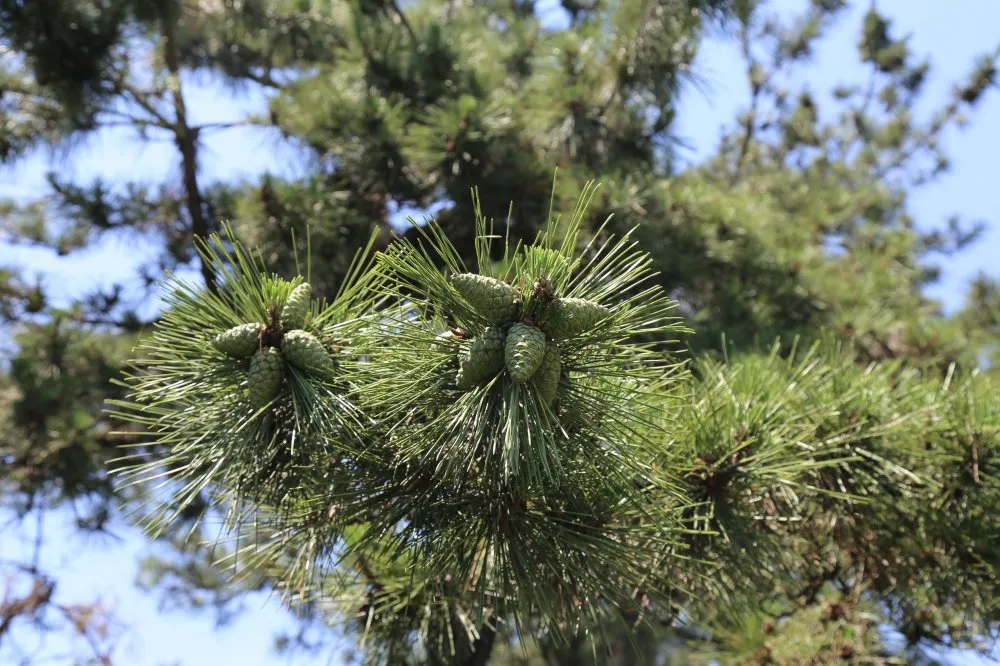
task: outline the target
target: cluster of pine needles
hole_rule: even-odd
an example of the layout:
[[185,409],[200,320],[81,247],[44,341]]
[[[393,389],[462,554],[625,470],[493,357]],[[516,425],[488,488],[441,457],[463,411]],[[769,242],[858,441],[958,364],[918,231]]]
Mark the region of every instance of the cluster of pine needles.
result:
[[[899,367],[856,370],[841,351],[825,356],[812,349],[687,364],[676,360],[676,340],[684,331],[645,254],[628,234],[616,239],[603,228],[584,239],[581,225],[594,190],[588,186],[569,219],[555,217],[530,246],[512,242],[479,214],[476,221],[476,266],[470,268],[435,223],[415,224],[417,240],[397,239],[381,254],[364,247],[333,302],[312,302],[303,326],[333,357],[333,372],[312,375],[289,367],[276,397],[263,407],[250,401],[249,360],[229,358],[212,346],[216,336],[244,323],[269,321],[303,279],[268,274],[260,258],[227,235],[209,238],[198,250],[220,278],[217,292],[168,276],[164,317],[141,342],[125,383],[131,398],[115,404],[118,418],[143,427],[147,439],[122,461],[117,478],[142,490],[133,510],[151,532],[161,533],[200,506],[199,520],[221,519],[225,558],[237,571],[267,573],[291,601],[360,617],[369,631],[422,626],[426,636],[466,632],[466,640],[506,622],[521,635],[579,636],[628,619],[636,607],[668,609],[708,588],[723,596],[743,584],[743,570],[766,576],[784,566],[777,551],[768,567],[755,560],[822,502],[861,502],[888,486],[902,494],[932,483],[906,472],[905,460],[920,454],[897,446],[949,393],[940,387],[916,390]],[[457,386],[456,377],[476,341],[491,327],[538,326],[554,299],[591,304],[603,314],[571,337],[551,341],[560,356],[558,388],[550,396],[501,367],[472,386]],[[476,275],[510,293],[512,314],[504,323],[488,317],[453,283],[455,275]]]

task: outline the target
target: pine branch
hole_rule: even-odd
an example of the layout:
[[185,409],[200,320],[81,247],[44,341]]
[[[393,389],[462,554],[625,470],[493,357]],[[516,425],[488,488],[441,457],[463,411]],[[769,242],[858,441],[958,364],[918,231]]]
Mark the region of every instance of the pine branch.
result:
[[118,121],[104,121],[100,124],[105,127],[137,127],[143,130],[147,128],[154,128],[166,131],[173,132],[174,128],[172,124],[165,124],[158,118],[144,118],[134,114],[121,111],[114,109],[105,109],[100,111],[99,115],[104,116],[108,116],[122,119]]
[[150,115],[151,119],[150,123],[165,129],[176,130],[176,123],[170,119],[156,108],[148,98],[149,93],[138,89],[125,79],[119,79],[116,84],[121,93],[129,98],[136,104]]
[[[860,519],[876,509],[902,525],[909,519],[894,501],[936,498],[935,483],[911,471],[918,454],[905,445],[938,430],[976,492],[997,476],[981,437],[952,434],[956,423],[990,424],[998,412],[979,392],[950,396],[898,363],[862,368],[840,350],[775,346],[767,353],[698,360],[683,368],[670,358],[666,338],[682,332],[648,258],[628,232],[618,239],[601,229],[584,239],[582,224],[595,191],[586,188],[571,216],[551,221],[530,245],[501,237],[481,214],[477,215],[473,268],[432,221],[375,255],[360,254],[334,303],[290,311],[303,281],[268,275],[259,257],[216,235],[198,249],[220,278],[218,293],[173,278],[163,319],[139,348],[143,356],[124,383],[133,394],[116,412],[152,433],[146,444],[167,453],[154,461],[142,450],[121,469],[120,480],[151,488],[162,481],[170,491],[147,494],[148,506],[137,507],[152,531],[162,531],[190,507],[208,504],[234,542],[232,566],[246,575],[265,571],[290,604],[325,605],[353,619],[362,608],[365,631],[406,643],[438,637],[458,665],[487,663],[498,638],[486,619],[509,618],[520,635],[592,632],[596,642],[625,620],[681,615],[690,626],[712,622],[721,602],[737,606],[768,586],[810,580],[803,559],[827,515],[839,516],[837,537],[857,549],[855,565],[876,581],[887,536],[871,536]],[[327,373],[317,376],[290,365],[263,400],[255,399],[251,355],[284,354],[289,329],[315,337],[334,362]],[[529,352],[537,374],[553,348],[559,363],[547,386],[539,374],[516,375]],[[225,342],[248,326],[251,334],[231,355]],[[950,417],[934,423],[944,404],[951,405]],[[634,618],[621,609],[642,606]]]
[[735,165],[729,179],[729,185],[733,187],[739,180],[754,137],[762,92],[769,83],[769,76],[762,81],[758,79],[762,74],[762,69],[756,64],[752,51],[752,46],[749,34],[750,28],[749,22],[741,23],[740,32],[740,42],[741,50],[746,66],[746,75],[751,95],[750,108],[746,113],[742,135]]
[[408,20],[403,10],[400,6],[397,0],[390,0],[391,7],[408,34],[412,44],[416,45],[419,41],[418,37]]
[[30,616],[50,603],[56,585],[51,581],[36,575],[32,581],[32,587],[24,596],[14,599],[3,599],[0,603],[0,644],[8,632],[13,622],[24,616]]

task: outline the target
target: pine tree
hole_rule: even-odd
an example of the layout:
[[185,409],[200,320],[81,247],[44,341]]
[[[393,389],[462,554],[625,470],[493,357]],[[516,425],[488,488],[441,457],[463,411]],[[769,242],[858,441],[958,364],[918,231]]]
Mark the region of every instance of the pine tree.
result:
[[[108,382],[134,341],[91,331],[93,323],[133,334],[143,326],[111,292],[64,313],[49,313],[39,286],[4,275],[0,305],[23,329],[6,393],[15,431],[0,436],[15,465],[3,472],[4,491],[27,505],[55,486],[72,498],[151,500],[141,483],[121,492],[107,479],[105,462],[125,442],[140,480],[153,465],[181,480],[163,508],[141,512],[153,532],[179,544],[184,533],[215,542],[201,519],[223,512],[239,541],[238,583],[188,544],[181,564],[156,562],[149,574],[220,591],[224,603],[246,588],[281,586],[307,618],[340,618],[366,637],[365,659],[393,663],[482,663],[490,655],[571,664],[669,654],[694,663],[868,663],[889,658],[877,622],[894,624],[914,649],[931,644],[972,645],[995,630],[996,407],[988,374],[973,371],[996,337],[996,288],[983,278],[960,315],[945,318],[920,289],[935,277],[924,258],[974,240],[976,229],[957,225],[937,234],[916,231],[905,195],[948,168],[938,138],[995,83],[991,57],[925,122],[914,112],[929,71],[877,12],[865,17],[858,55],[873,69],[870,83],[835,91],[838,102],[781,87],[782,75],[801,65],[845,2],[813,2],[801,21],[774,22],[750,3],[631,2],[571,6],[572,27],[550,31],[525,4],[417,2],[406,5],[283,2],[196,3],[61,0],[42,13],[30,2],[0,7],[3,38],[25,61],[5,73],[3,156],[12,160],[35,144],[60,145],[110,121],[165,135],[178,147],[178,192],[52,181],[55,207],[16,207],[5,212],[20,237],[69,251],[102,233],[148,229],[165,234],[163,268],[195,262],[205,284],[177,285],[157,332],[140,336],[145,358],[165,373],[184,371],[189,388],[181,393],[144,368],[126,388]],[[187,123],[182,73],[202,70],[275,91],[268,122],[312,151],[315,164],[303,179],[205,187],[199,179],[199,139],[212,129]],[[695,55],[706,17],[726,19],[744,49],[753,104],[711,161],[680,173],[672,167],[671,130],[677,88]],[[270,401],[249,402],[250,358],[232,358],[212,347],[212,337],[248,323],[268,330],[257,347],[285,352],[281,308],[296,287],[303,257],[315,300],[302,324],[332,359],[328,373],[286,364]],[[554,400],[537,375],[512,383],[504,365],[470,387],[458,385],[462,364],[489,326],[538,328],[561,351]],[[479,314],[447,279],[465,273],[491,277],[515,289],[517,306],[507,317]],[[610,233],[636,241],[647,262],[586,284],[586,269],[617,246]],[[139,393],[121,407],[162,434],[109,434],[103,400],[126,400],[125,389]],[[557,304],[579,297],[609,312],[564,337]],[[138,27],[154,57],[152,89],[129,77],[135,58],[121,39]],[[390,213],[401,205],[434,209],[437,223],[388,235]],[[690,335],[650,311],[654,287],[677,299]],[[233,218],[235,237],[205,243],[221,218]],[[509,558],[476,560],[475,534]],[[381,251],[373,269],[351,262],[367,243]],[[574,208],[585,182],[597,174],[605,184]],[[504,242],[483,236],[487,219],[495,219]],[[108,117],[124,103],[130,118]]]
[[[333,37],[295,2],[189,2],[185,0],[3,0],[0,5],[0,159],[6,168],[17,168],[20,159],[45,151],[64,161],[100,132],[122,128],[142,140],[167,142],[176,148],[176,174],[164,184],[70,180],[60,167],[49,174],[49,193],[41,201],[4,201],[0,207],[2,241],[46,247],[62,257],[111,235],[151,240],[163,250],[136,277],[149,290],[163,270],[195,269],[210,286],[216,277],[197,260],[193,239],[206,237],[229,212],[231,192],[204,180],[205,154],[200,150],[207,135],[228,129],[228,125],[195,124],[188,105],[192,74],[217,76],[234,88],[249,85],[275,87],[274,72],[315,58],[325,59]],[[0,405],[4,426],[0,431],[0,492],[11,518],[39,528],[55,524],[44,516],[65,508],[84,532],[101,533],[116,519],[121,499],[150,489],[116,487],[108,475],[108,461],[121,455],[120,446],[135,442],[135,433],[115,434],[104,408],[108,399],[125,397],[115,382],[137,336],[147,324],[121,284],[97,291],[56,308],[44,283],[6,268],[0,270],[0,320],[4,333]],[[68,630],[83,633],[94,653],[81,656],[106,664],[120,635],[116,622],[99,604],[65,598],[58,583],[40,568],[38,547],[32,560],[3,566],[14,583],[0,603],[0,625],[15,632]],[[199,588],[218,578],[205,553],[178,546],[189,571],[200,570]],[[196,528],[198,497],[180,515],[186,523],[164,539],[180,543],[180,536]],[[177,564],[166,561],[148,563],[151,580]],[[221,606],[242,588],[227,581],[227,593],[216,596]],[[26,637],[6,640],[0,660],[23,657],[5,652]],[[50,546],[50,528],[33,537]],[[141,448],[132,454],[158,456],[159,452]],[[261,34],[280,20],[282,29]]]

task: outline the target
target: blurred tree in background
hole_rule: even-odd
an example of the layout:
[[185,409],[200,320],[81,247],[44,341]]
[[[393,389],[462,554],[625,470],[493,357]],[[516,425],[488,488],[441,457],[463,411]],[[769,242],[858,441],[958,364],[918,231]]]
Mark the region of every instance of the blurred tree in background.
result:
[[[715,566],[676,584],[675,607],[643,606],[634,626],[594,652],[588,641],[523,645],[499,639],[493,654],[526,664],[629,663],[667,653],[679,663],[894,663],[879,626],[889,623],[903,634],[907,659],[934,645],[978,646],[997,632],[996,581],[1000,535],[994,514],[1000,490],[997,400],[987,391],[963,384],[941,407],[942,427],[869,440],[856,455],[913,470],[919,479],[871,475],[864,487],[847,488],[834,472],[813,483],[875,499],[846,503],[818,493],[796,511],[803,525],[766,520],[786,474],[723,443],[752,438],[752,428],[784,427],[783,437],[805,441],[859,424],[890,424],[900,396],[895,374],[918,370],[936,387],[952,372],[995,366],[1000,287],[984,277],[971,288],[964,308],[949,317],[922,290],[938,277],[927,258],[975,242],[981,227],[956,218],[932,233],[918,229],[908,198],[950,167],[940,136],[963,119],[996,82],[996,54],[986,54],[946,100],[925,100],[930,64],[872,8],[859,28],[858,56],[868,69],[868,79],[825,92],[793,84],[846,2],[811,0],[800,17],[776,17],[751,0],[563,0],[572,20],[568,29],[548,28],[532,2],[332,0],[0,0],[0,158],[10,165],[40,149],[72,150],[104,127],[125,126],[143,138],[168,140],[176,149],[177,175],[157,188],[135,183],[72,182],[53,172],[47,199],[2,204],[3,239],[71,253],[109,234],[134,234],[157,241],[163,252],[138,276],[149,288],[165,270],[195,271],[210,290],[217,278],[193,249],[225,220],[279,272],[290,277],[307,249],[318,266],[311,284],[319,297],[332,297],[373,228],[383,249],[397,210],[429,209],[465,258],[474,259],[471,187],[478,187],[486,216],[509,221],[512,237],[531,240],[547,219],[556,168],[555,208],[569,211],[586,180],[604,182],[589,210],[588,233],[613,214],[610,231],[633,228],[694,333],[684,341],[694,362],[690,399],[721,415],[713,432],[702,423],[678,423],[670,463],[685,468],[691,493],[713,506],[712,527],[726,537],[690,545]],[[107,463],[141,435],[114,434],[103,407],[124,393],[111,380],[148,324],[118,288],[99,292],[63,308],[50,307],[44,286],[9,270],[0,272],[0,315],[16,335],[0,380],[0,480],[4,507],[24,522],[70,506],[81,530],[101,531],[123,499],[138,500],[152,488],[116,486]],[[211,75],[235,91],[249,86],[269,91],[270,113],[244,121],[280,134],[304,150],[306,175],[236,185],[203,181],[202,139],[229,126],[192,122],[184,85],[195,74]],[[673,127],[678,95],[707,30],[723,30],[741,46],[752,100],[709,160],[683,171],[676,167]],[[147,562],[142,581],[184,604],[226,606],[247,589],[269,589],[272,579],[258,571],[233,584],[202,543],[216,536],[201,525],[185,539],[202,507],[193,507],[162,539],[177,547],[177,557]],[[30,561],[7,566],[19,582],[0,603],[0,641],[47,614],[93,635],[94,660],[109,659],[107,617],[59,601],[57,583]],[[836,422],[802,427],[787,410],[763,415],[753,405],[785,405],[808,382],[797,359],[783,361],[796,337],[850,350],[823,358],[806,395],[843,407]],[[413,628],[397,626],[369,637],[367,657],[397,663],[438,663],[398,637]],[[328,621],[318,606],[302,622]],[[767,545],[771,562],[752,560]]]

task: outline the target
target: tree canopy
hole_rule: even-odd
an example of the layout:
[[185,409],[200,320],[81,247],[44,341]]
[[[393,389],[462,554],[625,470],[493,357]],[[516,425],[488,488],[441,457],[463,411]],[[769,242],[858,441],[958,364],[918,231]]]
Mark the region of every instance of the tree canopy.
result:
[[[311,626],[331,626],[358,641],[358,660],[374,663],[632,663],[664,657],[679,663],[894,663],[892,659],[932,659],[934,646],[988,648],[998,629],[1000,403],[994,386],[1000,288],[986,276],[974,282],[963,308],[949,315],[924,290],[939,277],[929,260],[975,243],[984,227],[958,218],[930,227],[912,207],[911,195],[949,170],[942,134],[965,119],[996,83],[996,52],[987,51],[945,100],[927,98],[931,63],[872,6],[858,27],[857,54],[867,78],[825,92],[794,84],[828,29],[846,13],[848,2],[811,0],[797,16],[775,16],[765,2],[673,0],[562,1],[569,25],[556,28],[532,2],[268,0],[12,0],[0,2],[0,157],[13,168],[36,150],[74,151],[102,128],[122,126],[176,148],[176,176],[161,185],[72,181],[53,171],[45,199],[3,203],[4,240],[69,254],[115,233],[153,239],[163,251],[137,276],[152,290],[168,270],[166,309],[148,322],[120,289],[98,292],[66,307],[52,307],[44,286],[10,269],[0,273],[0,312],[16,343],[0,376],[3,505],[21,520],[71,506],[82,530],[101,530],[122,508],[178,554],[146,563],[145,584],[182,599],[226,604],[248,589],[280,589]],[[196,75],[229,88],[267,91],[269,111],[242,124],[281,135],[302,150],[303,174],[238,183],[206,181],[203,138],[230,125],[194,123],[185,90]],[[705,36],[716,31],[740,45],[751,101],[703,163],[679,167],[675,129],[677,102]],[[497,326],[537,328],[558,359],[553,408],[536,379],[529,390],[505,375],[464,390],[450,383]],[[262,326],[258,346],[286,351],[291,330],[306,331],[333,359],[329,373],[287,366],[276,402],[248,403],[249,360],[228,360],[210,341],[231,327]],[[71,617],[54,581],[30,561],[15,569],[23,585],[0,602],[0,639],[48,612]],[[519,310],[493,321],[447,279],[448,274],[486,275],[515,290]],[[607,310],[578,336],[561,338],[550,301],[577,297]],[[299,326],[277,311],[307,279],[313,303]],[[77,630],[94,633],[94,660],[112,659],[93,626],[81,620]],[[400,225],[400,209],[427,211],[413,225]],[[899,630],[901,647],[885,637],[884,625]]]

